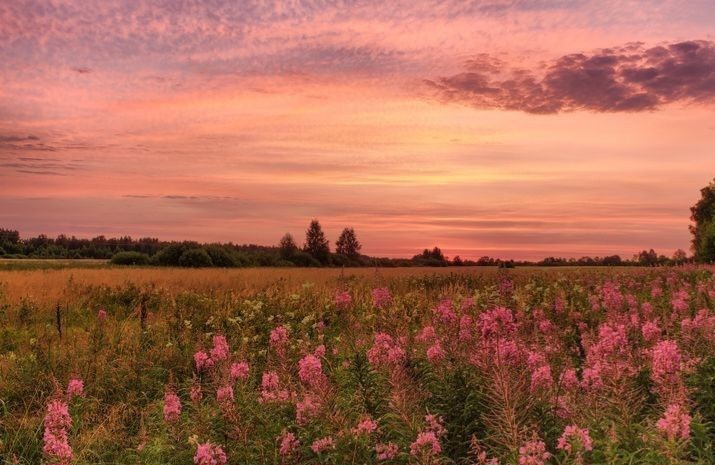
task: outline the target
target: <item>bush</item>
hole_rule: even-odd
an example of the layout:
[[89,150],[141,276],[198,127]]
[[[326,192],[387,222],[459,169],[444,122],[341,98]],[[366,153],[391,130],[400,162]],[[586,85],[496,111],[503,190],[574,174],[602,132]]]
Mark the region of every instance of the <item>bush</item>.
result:
[[219,245],[211,245],[206,247],[206,251],[211,259],[213,266],[220,267],[236,267],[238,264],[238,260],[233,256],[236,255],[230,252],[233,252]]
[[200,248],[188,249],[179,257],[178,262],[179,266],[186,267],[192,267],[196,268],[203,267],[209,267],[213,266],[212,260],[206,250]]
[[294,256],[289,260],[297,266],[302,267],[320,267],[321,263],[309,253],[302,251],[296,251]]
[[148,255],[138,252],[127,251],[129,252],[120,252],[111,257],[110,263],[117,265],[146,265],[150,263],[150,258]]

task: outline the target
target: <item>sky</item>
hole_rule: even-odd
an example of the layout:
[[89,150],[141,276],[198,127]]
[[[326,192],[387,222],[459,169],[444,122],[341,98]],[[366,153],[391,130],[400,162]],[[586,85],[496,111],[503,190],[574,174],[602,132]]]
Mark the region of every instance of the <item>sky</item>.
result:
[[344,226],[354,227],[367,255],[405,257],[438,244],[448,256],[536,259],[547,256],[630,255],[647,247],[667,255],[689,247],[689,208],[715,174],[715,10],[714,1],[456,0],[325,1],[315,0],[14,0],[0,2],[0,226],[18,229],[23,237],[39,234],[105,235],[275,244],[286,231],[301,239],[311,218],[319,218],[332,245]]

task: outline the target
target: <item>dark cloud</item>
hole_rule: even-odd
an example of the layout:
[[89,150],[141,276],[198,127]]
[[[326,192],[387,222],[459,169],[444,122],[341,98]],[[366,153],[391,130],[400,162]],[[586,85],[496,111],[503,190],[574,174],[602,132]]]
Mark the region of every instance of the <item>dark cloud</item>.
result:
[[578,53],[563,56],[547,64],[543,72],[510,68],[497,59],[483,54],[467,62],[465,72],[427,82],[441,100],[465,103],[481,108],[495,108],[533,113],[555,113],[567,111],[584,110],[599,112],[633,112],[654,110],[665,104],[675,102],[708,104],[715,100],[715,43],[711,41],[688,41],[650,48],[635,43],[616,48],[603,49],[591,54]]
[[80,74],[88,74],[92,72],[93,70],[89,68],[85,67],[73,67],[72,70]]

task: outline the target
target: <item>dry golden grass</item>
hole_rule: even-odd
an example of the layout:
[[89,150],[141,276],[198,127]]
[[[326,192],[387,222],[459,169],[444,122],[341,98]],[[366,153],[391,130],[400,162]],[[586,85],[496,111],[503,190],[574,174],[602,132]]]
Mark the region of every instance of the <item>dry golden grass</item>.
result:
[[74,268],[26,270],[0,270],[0,288],[8,302],[15,303],[24,297],[28,298],[39,304],[51,303],[67,297],[73,288],[85,288],[91,286],[117,286],[131,283],[141,287],[153,286],[165,289],[172,293],[190,290],[203,293],[232,291],[238,293],[260,289],[280,282],[289,288],[312,282],[317,286],[333,285],[342,277],[365,277],[374,279],[376,283],[393,278],[442,274],[473,274],[496,273],[496,268],[477,267],[443,268],[416,267],[412,268],[352,268],[348,269],[326,268],[261,268],[227,269],[209,268],[203,269],[163,268],[98,268],[94,269]]

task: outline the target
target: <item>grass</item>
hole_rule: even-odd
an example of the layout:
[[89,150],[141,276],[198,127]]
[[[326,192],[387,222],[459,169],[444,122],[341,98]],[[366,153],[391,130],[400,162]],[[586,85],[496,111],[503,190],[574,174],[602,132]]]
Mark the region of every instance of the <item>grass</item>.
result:
[[[710,269],[568,268],[430,268],[342,269],[202,269],[107,267],[0,270],[0,464],[36,464],[48,459],[42,452],[43,417],[47,400],[60,397],[70,377],[83,378],[86,396],[69,401],[73,424],[68,437],[74,453],[73,464],[192,463],[198,443],[212,442],[226,450],[229,464],[374,464],[376,444],[394,443],[400,452],[386,464],[480,464],[475,447],[509,465],[519,461],[519,448],[534,438],[543,441],[553,464],[578,463],[578,457],[555,447],[565,427],[572,423],[589,430],[595,447],[581,458],[592,464],[713,464],[715,376],[714,280]],[[688,370],[677,370],[671,384],[683,387],[684,401],[654,384],[650,359],[655,342],[645,340],[641,328],[646,321],[657,321],[661,338],[676,341]],[[251,375],[244,381],[232,381],[234,401],[226,405],[216,400],[217,388],[227,386],[229,362],[220,362],[208,372],[194,369],[194,352],[211,351],[215,335],[225,335],[234,361],[248,361]],[[668,404],[681,401],[693,418],[688,440],[667,441],[656,425]],[[602,374],[605,388],[562,386],[559,380],[571,368],[580,381],[597,356],[620,369]],[[425,414],[437,414],[447,432],[438,436],[441,453],[409,453],[417,435],[431,431]],[[292,401],[282,403],[260,402],[262,373],[277,372],[281,388],[290,391]],[[374,355],[377,333],[386,333],[405,356],[397,362],[378,362]],[[325,346],[315,384],[299,376],[298,361]],[[162,411],[165,390],[177,392],[183,408],[178,422],[164,422]],[[525,356],[533,352],[549,368],[553,383],[533,389],[534,368]],[[288,458],[279,456],[279,438],[285,431],[294,433],[301,444]],[[624,340],[614,345],[601,340],[603,327],[625,327]],[[278,326],[288,327],[289,339],[282,350],[269,342],[269,333]],[[369,417],[377,422],[378,430],[364,437],[351,433],[358,422]],[[320,405],[307,422],[297,419],[299,404],[311,398]],[[382,307],[373,305],[371,290],[387,286],[393,299]],[[334,437],[335,448],[316,455],[310,448],[314,440]],[[698,333],[685,332],[680,320],[691,319],[705,308]],[[333,299],[337,290],[348,290],[353,299],[348,308],[337,307]],[[495,309],[504,306],[517,324],[510,328]],[[192,403],[188,393],[200,384],[204,400]],[[673,299],[685,292],[685,308],[674,311]],[[516,353],[497,350],[504,341],[514,345]],[[107,321],[97,319],[98,309],[107,309]],[[494,329],[485,330],[488,319],[496,317]],[[437,337],[443,357],[433,348]],[[463,325],[471,336],[463,339]]]

